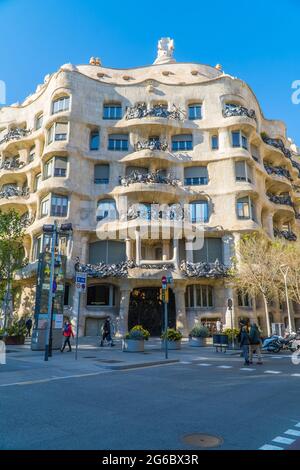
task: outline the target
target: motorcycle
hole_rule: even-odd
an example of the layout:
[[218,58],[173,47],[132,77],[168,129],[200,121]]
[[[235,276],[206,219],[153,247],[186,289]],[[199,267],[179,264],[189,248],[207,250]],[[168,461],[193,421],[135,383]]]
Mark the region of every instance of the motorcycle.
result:
[[274,353],[277,353],[282,350],[288,350],[294,352],[300,349],[300,335],[292,332],[291,334],[284,338],[284,337],[276,335],[272,335],[272,336],[265,339],[262,346],[262,350]]

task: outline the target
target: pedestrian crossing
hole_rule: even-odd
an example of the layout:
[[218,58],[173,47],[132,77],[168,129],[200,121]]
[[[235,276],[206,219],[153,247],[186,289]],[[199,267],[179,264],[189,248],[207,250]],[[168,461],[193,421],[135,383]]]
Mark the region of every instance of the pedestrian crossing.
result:
[[[289,446],[293,444],[296,440],[300,438],[300,422],[299,422],[293,425],[293,427],[282,433],[283,435],[276,436],[271,442],[273,442],[262,445],[259,449],[259,450],[270,451],[276,451],[287,450]],[[294,428],[299,428],[297,429]]]
[[[280,370],[276,370],[270,369],[264,370],[263,366],[255,367],[242,366],[237,368],[233,365],[225,364],[220,365],[216,363],[206,362],[188,361],[184,361],[178,362],[182,365],[194,365],[198,367],[205,368],[211,368],[224,370],[228,370],[237,369],[244,373],[248,373],[259,372],[265,375],[277,376],[283,374],[284,372]],[[300,373],[289,373],[288,375],[292,377],[300,377]]]

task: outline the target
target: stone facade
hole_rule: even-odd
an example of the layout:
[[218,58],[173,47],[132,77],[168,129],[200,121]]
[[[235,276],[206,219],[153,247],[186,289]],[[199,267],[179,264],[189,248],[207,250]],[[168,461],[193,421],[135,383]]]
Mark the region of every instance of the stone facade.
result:
[[[66,313],[74,319],[77,307],[74,289],[74,265],[89,273],[89,293],[82,296],[80,334],[95,334],[102,319],[108,314],[113,317],[119,334],[123,334],[128,328],[131,297],[137,289],[160,288],[162,274],[172,274],[177,327],[186,334],[197,321],[215,322],[220,317],[230,328],[231,318],[226,308],[229,296],[234,302],[233,321],[236,326],[240,317],[256,318],[265,327],[262,299],[243,299],[226,283],[226,270],[241,234],[263,228],[269,236],[298,237],[300,226],[300,163],[298,149],[286,136],[285,126],[282,122],[266,119],[252,90],[246,83],[223,72],[220,66],[213,67],[194,63],[177,63],[173,57],[174,43],[166,37],[159,41],[158,56],[154,65],[122,70],[103,67],[99,59],[92,58],[89,65],[64,65],[55,73],[46,77],[44,83],[20,105],[14,105],[0,109],[0,210],[14,207],[27,218],[25,248],[30,264],[18,279],[28,300],[33,289],[39,250],[46,249],[47,241],[40,238],[43,224],[72,222],[74,235],[67,241],[66,251],[68,258],[66,304]],[[287,313],[275,302],[270,311],[274,322],[283,322]],[[192,241],[196,230],[204,234],[204,246],[195,251]],[[300,310],[294,305],[295,320],[300,322]],[[184,220],[186,227],[179,232]]]

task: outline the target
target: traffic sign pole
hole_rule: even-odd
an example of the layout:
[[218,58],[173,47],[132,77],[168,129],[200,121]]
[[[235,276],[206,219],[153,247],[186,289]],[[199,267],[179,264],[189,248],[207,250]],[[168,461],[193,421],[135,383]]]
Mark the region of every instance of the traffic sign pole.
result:
[[167,283],[167,279],[164,275],[162,278],[162,297],[164,305],[164,315],[165,339],[165,358],[168,359],[168,342],[167,338],[168,324],[168,308],[166,296]]
[[78,299],[77,297],[78,302],[77,309],[77,315],[76,336],[75,356],[75,360],[79,359],[78,358],[78,345],[79,329],[80,309],[81,293],[86,293],[87,275],[86,273],[76,273],[75,276],[75,283],[76,289],[78,293]]
[[81,292],[78,288],[78,300],[77,313],[77,317],[76,334],[76,339],[75,356],[75,360],[79,359],[78,358],[78,343],[79,327],[80,309]]

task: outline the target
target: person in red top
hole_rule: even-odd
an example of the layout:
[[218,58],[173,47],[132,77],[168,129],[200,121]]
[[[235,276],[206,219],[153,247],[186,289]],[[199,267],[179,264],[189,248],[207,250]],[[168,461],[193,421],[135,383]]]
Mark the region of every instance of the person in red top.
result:
[[61,347],[61,352],[63,352],[67,344],[69,348],[69,350],[67,351],[71,352],[72,350],[70,342],[71,335],[73,338],[74,336],[71,324],[68,320],[64,323],[63,334],[64,338],[64,342],[62,348]]

